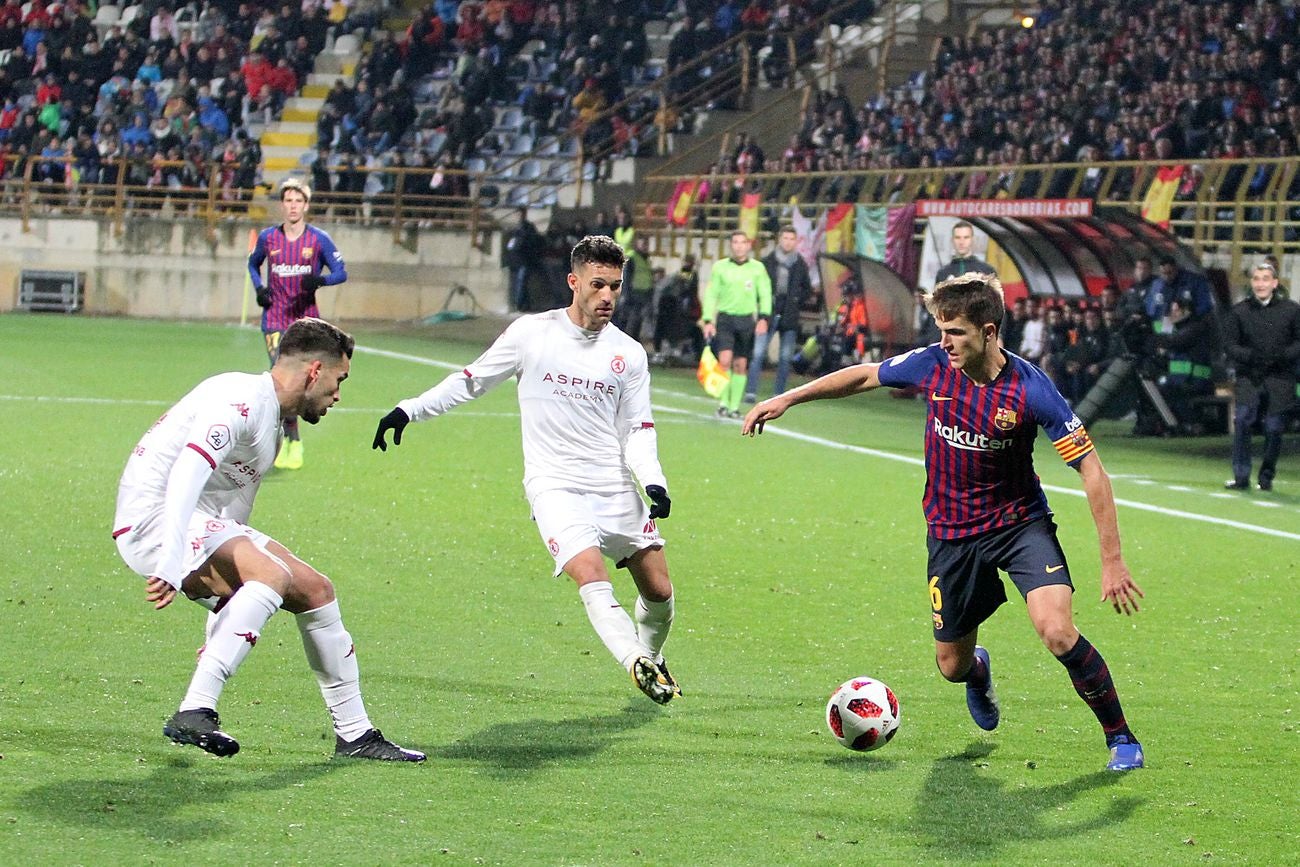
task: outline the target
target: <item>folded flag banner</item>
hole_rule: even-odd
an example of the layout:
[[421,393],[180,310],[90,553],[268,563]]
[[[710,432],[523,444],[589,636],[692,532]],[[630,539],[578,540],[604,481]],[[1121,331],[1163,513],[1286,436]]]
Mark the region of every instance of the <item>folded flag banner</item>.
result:
[[697,185],[695,180],[683,180],[676,184],[667,208],[669,223],[676,226],[686,226]]
[[1177,192],[1184,169],[1182,165],[1164,166],[1158,169],[1146,193],[1141,210],[1142,217],[1147,221],[1165,229],[1169,228],[1172,202]]
[[729,374],[721,366],[711,348],[706,346],[701,355],[697,372],[697,378],[709,397],[719,398],[729,381]]

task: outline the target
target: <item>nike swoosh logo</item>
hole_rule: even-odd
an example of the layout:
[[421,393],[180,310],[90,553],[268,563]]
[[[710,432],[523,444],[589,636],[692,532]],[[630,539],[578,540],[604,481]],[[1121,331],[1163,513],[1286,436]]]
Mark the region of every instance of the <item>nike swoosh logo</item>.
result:
[[950,401],[954,399],[953,397],[940,395],[936,392],[932,392],[931,399],[934,401]]
[[1060,570],[1060,569],[1064,568],[1064,564],[1053,566],[1045,566],[1045,571],[1049,574],[1053,573]]

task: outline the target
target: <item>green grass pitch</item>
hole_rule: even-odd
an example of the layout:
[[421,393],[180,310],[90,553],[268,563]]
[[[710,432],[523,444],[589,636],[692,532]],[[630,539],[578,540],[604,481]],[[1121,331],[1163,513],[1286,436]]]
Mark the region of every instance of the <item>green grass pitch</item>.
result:
[[[1077,581],[1076,622],[1108,659],[1130,721],[1147,748],[1149,768],[1133,775],[1106,775],[1100,729],[1013,599],[983,629],[1003,703],[1003,726],[986,735],[968,719],[961,687],[945,683],[933,666],[920,505],[922,404],[877,394],[801,407],[753,442],[716,418],[689,371],[656,371],[654,400],[674,513],[664,523],[679,615],[667,651],[686,696],[662,709],[640,696],[596,640],[572,586],[554,578],[523,501],[515,392],[510,384],[440,420],[408,428],[401,448],[371,452],[374,423],[397,399],[423,391],[452,369],[472,359],[486,343],[450,324],[430,333],[364,331],[339,409],[305,435],[307,467],[265,482],[252,521],[332,577],[358,650],[369,711],[388,736],[431,754],[423,767],[332,762],[332,736],[290,617],[278,615],[223,696],[222,720],[245,749],[226,761],[168,743],[160,727],[183,693],[202,637],[203,611],[183,601],[154,613],[109,540],[116,483],[130,446],[165,407],[209,373],[264,366],[260,334],[226,326],[11,314],[0,323],[0,863],[621,864],[1300,864],[1300,677],[1300,509],[1300,455],[1288,440],[1275,493],[1225,497],[1227,440],[1131,440],[1113,423],[1092,430],[1116,487],[1127,560],[1147,595],[1141,614],[1125,619],[1098,602],[1096,538],[1075,476],[1043,441],[1036,451]],[[859,756],[836,746],[823,726],[824,701],[836,684],[861,673],[887,681],[902,701],[902,730],[884,750]],[[631,602],[626,575],[615,586]]]

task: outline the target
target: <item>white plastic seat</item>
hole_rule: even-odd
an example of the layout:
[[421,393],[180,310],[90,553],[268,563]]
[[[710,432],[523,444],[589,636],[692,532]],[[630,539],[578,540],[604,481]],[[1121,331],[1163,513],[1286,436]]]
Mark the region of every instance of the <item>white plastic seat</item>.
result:
[[532,135],[525,133],[520,133],[512,139],[506,151],[507,154],[514,156],[521,156],[531,154],[533,149],[534,139]]
[[359,39],[355,34],[350,33],[339,36],[335,41],[333,48],[333,53],[337,55],[346,55],[355,54],[359,49],[360,44]]

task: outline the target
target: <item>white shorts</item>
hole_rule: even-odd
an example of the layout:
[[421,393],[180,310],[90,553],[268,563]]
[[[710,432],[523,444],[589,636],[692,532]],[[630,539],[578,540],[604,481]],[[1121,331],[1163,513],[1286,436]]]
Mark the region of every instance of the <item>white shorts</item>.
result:
[[555,562],[554,575],[560,575],[568,561],[583,550],[595,547],[621,567],[626,559],[641,550],[665,544],[649,514],[649,508],[635,490],[612,494],[584,493],[569,490],[552,490],[540,493],[531,502],[532,512],[539,532]]
[[[186,547],[183,562],[183,574],[188,575],[206,562],[223,543],[238,536],[246,536],[264,550],[270,537],[255,529],[230,519],[218,518],[201,511],[196,511],[191,518],[186,533]],[[146,579],[155,574],[162,548],[163,522],[159,510],[127,527],[115,529],[113,535],[120,555],[129,568]]]

